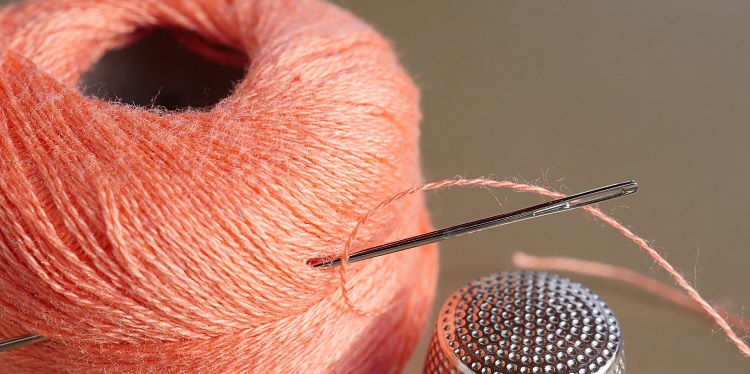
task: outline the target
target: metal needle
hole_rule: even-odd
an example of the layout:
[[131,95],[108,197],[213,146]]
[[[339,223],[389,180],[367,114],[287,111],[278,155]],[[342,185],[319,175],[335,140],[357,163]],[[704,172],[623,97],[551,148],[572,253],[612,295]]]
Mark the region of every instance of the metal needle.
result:
[[[391,253],[484,230],[519,221],[574,209],[599,202],[616,198],[634,193],[638,190],[638,184],[631,180],[554,200],[522,209],[503,214],[465,223],[374,247],[355,253],[348,258],[348,263],[356,262]],[[28,335],[0,341],[0,352],[18,348],[46,340],[42,335]],[[336,267],[342,263],[340,258],[333,259],[317,259],[310,262],[312,266],[320,268]]]
[[[354,253],[348,258],[347,263],[352,263],[452,238],[473,233],[511,223],[555,213],[567,211],[581,207],[635,193],[638,189],[638,185],[634,180],[602,187],[511,212],[457,225],[389,243],[380,245]],[[337,266],[341,264],[341,258],[327,259],[313,259],[309,263],[312,267],[323,268],[328,268]]]
[[0,352],[22,347],[28,345],[43,341],[46,339],[42,336],[38,335],[29,335],[1,341],[0,342]]

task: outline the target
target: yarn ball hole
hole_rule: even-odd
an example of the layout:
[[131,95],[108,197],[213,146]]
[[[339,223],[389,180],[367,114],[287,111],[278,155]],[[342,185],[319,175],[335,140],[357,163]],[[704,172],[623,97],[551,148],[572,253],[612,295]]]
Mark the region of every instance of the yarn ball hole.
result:
[[134,42],[121,48],[109,51],[82,76],[79,84],[83,93],[107,101],[172,111],[188,109],[207,110],[232,94],[237,83],[244,78],[248,58],[232,48],[209,41],[194,33],[186,30],[161,28],[151,28],[138,31]]

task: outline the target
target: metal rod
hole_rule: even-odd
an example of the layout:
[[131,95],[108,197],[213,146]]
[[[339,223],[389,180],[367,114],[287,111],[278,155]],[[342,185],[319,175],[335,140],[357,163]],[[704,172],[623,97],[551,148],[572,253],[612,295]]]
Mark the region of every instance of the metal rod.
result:
[[[484,230],[519,221],[574,209],[596,203],[635,193],[638,189],[638,184],[631,180],[554,200],[522,209],[442,229],[374,247],[355,253],[348,258],[348,263],[356,262],[391,253]],[[0,341],[0,352],[22,347],[46,340],[42,335],[28,335]],[[318,268],[327,268],[341,265],[341,258],[334,259],[317,259],[311,261],[311,265]]]
[[[380,245],[354,253],[347,259],[347,263],[352,263],[440,241],[528,219],[570,210],[634,193],[638,190],[638,185],[634,180],[602,187],[596,189],[554,200],[522,209],[457,225],[389,243]],[[311,266],[319,268],[328,268],[337,266],[341,264],[341,257],[332,259],[315,259],[310,261]]]
[[32,344],[46,340],[43,336],[37,335],[27,335],[29,336],[16,337],[16,338],[0,341],[0,352],[23,347]]

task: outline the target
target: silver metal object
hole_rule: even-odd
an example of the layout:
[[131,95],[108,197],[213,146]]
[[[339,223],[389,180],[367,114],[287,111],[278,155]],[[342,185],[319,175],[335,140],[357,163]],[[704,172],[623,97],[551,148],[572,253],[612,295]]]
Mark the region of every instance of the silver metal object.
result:
[[451,373],[480,374],[528,374],[551,373],[580,374],[625,374],[623,343],[619,325],[612,311],[596,294],[579,284],[555,275],[541,272],[517,271],[490,275],[473,281],[450,296],[441,309],[434,331],[424,368],[424,373],[435,374]]
[[[635,181],[631,180],[554,200],[519,210],[457,225],[374,247],[355,253],[348,258],[348,263],[356,262],[443,240],[473,233],[511,223],[555,213],[566,211],[631,194],[638,190],[638,185]],[[0,352],[24,346],[46,340],[40,335],[29,335],[0,341]],[[333,259],[315,259],[310,261],[311,266],[322,268],[334,267],[341,264],[341,258]]]
[[28,335],[11,339],[0,341],[0,352],[22,347],[28,345],[43,341],[46,339],[39,335]]
[[[359,251],[349,256],[347,263],[352,263],[440,241],[528,219],[570,210],[638,192],[638,185],[636,181],[629,181],[602,187],[585,192],[572,195],[522,209],[438,230]],[[311,266],[325,268],[338,266],[342,263],[340,258],[332,259],[314,259],[309,262]]]

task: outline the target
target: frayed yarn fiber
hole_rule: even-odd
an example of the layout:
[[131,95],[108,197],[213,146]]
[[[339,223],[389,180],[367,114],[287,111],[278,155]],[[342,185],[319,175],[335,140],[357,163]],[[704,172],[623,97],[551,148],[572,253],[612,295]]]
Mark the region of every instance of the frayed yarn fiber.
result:
[[[438,258],[433,246],[407,251],[347,267],[347,295],[363,310],[378,313],[357,313],[345,303],[337,271],[310,268],[307,259],[339,255],[358,219],[388,196],[420,183],[418,92],[383,37],[347,12],[319,0],[134,0],[41,0],[0,9],[0,273],[0,338],[33,333],[45,336],[49,341],[0,354],[1,373],[328,373],[386,373],[399,371],[409,356],[425,324],[434,294]],[[245,75],[231,95],[210,109],[171,111],[108,102],[82,94],[78,81],[108,51],[126,46],[146,31],[157,28],[192,33],[207,41],[239,51],[248,61]],[[352,246],[356,249],[425,232],[431,227],[421,194],[389,205],[360,228]]]

